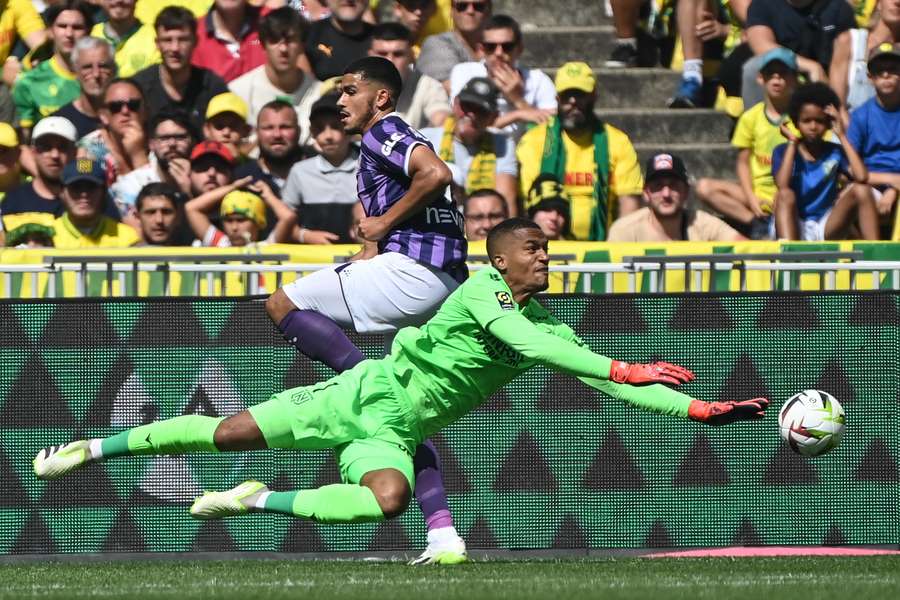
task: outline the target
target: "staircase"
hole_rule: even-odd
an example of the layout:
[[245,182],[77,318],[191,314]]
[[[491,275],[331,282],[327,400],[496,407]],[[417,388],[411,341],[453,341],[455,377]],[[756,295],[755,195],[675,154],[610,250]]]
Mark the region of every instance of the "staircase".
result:
[[602,66],[612,50],[615,38],[611,19],[605,16],[602,0],[493,0],[494,12],[512,15],[523,28],[525,51],[520,61],[523,66],[541,68],[552,77],[559,66],[568,61],[584,61],[593,67],[598,79],[597,113],[602,119],[626,132],[637,150],[642,168],[647,158],[658,152],[666,151],[682,156],[691,176],[735,179],[734,166],[737,152],[729,144],[732,121],[728,116],[710,109],[675,110],[665,108],[665,103],[674,93],[679,81],[679,74],[666,69],[606,69]]

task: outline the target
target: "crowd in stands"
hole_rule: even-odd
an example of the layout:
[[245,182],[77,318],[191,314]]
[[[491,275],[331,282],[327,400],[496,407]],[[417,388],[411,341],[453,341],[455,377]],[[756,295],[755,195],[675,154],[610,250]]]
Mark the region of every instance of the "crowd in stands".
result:
[[343,131],[339,82],[345,66],[366,54],[391,60],[404,80],[396,110],[431,143],[454,174],[452,190],[470,240],[483,240],[491,226],[515,214],[533,219],[552,240],[644,241],[778,239],[900,239],[900,0],[610,0],[616,39],[606,69],[669,66],[682,74],[669,108],[718,108],[735,119],[731,143],[738,152],[732,175],[723,179],[689,176],[683,156],[661,151],[641,165],[629,134],[599,119],[594,108],[604,93],[603,74],[580,61],[566,63],[551,73],[521,63],[526,41],[520,22],[496,11],[489,0],[51,0],[0,0],[0,200],[0,239],[6,247],[244,246],[259,243],[329,244],[358,242],[357,224],[364,216],[357,195],[358,138]]

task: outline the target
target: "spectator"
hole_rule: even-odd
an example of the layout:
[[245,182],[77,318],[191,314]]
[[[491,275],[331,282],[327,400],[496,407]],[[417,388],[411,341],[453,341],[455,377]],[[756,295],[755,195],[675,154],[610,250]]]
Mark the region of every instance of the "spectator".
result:
[[593,112],[596,99],[596,80],[588,64],[575,62],[563,65],[557,72],[555,83],[559,105],[559,116],[529,131],[518,144],[517,153],[520,169],[520,192],[525,198],[539,174],[549,174],[562,183],[571,202],[571,233],[575,240],[603,240],[617,211],[619,217],[639,209],[643,183],[636,153],[627,135],[620,130],[597,119]]
[[7,192],[20,184],[21,166],[19,160],[21,154],[18,137],[14,128],[7,123],[0,122],[0,210],[2,210],[2,202]]
[[403,79],[403,88],[397,103],[396,111],[412,127],[417,129],[428,126],[441,126],[449,114],[450,108],[447,93],[443,86],[436,80],[413,68],[414,58],[410,30],[398,23],[382,23],[373,29],[371,46],[369,56],[377,56],[391,60]]
[[488,131],[489,126],[495,121],[498,113],[498,91],[490,79],[477,77],[469,80],[454,100],[453,106],[454,116],[447,119],[443,127],[426,128],[421,133],[429,139],[442,160],[449,164],[454,164],[460,169],[465,183],[464,187],[467,194],[483,188],[495,189],[504,197],[508,214],[517,215],[517,182],[518,168],[515,155],[515,148],[509,137]]
[[27,0],[7,0],[0,11],[0,65],[4,64],[7,59],[11,57],[17,38],[23,41],[29,49],[33,49],[42,45],[47,39],[47,33],[41,16],[35,8],[33,3]]
[[410,33],[409,37],[413,58],[420,53],[420,46],[425,37],[426,24],[437,12],[436,0],[395,0],[393,6],[393,13],[396,21],[403,25]]
[[327,0],[331,14],[329,18],[314,22],[310,27],[310,34],[306,42],[306,54],[316,78],[322,81],[342,75],[345,67],[356,59],[366,56],[371,40],[372,25],[362,20],[368,4],[365,0]]
[[190,156],[191,166],[191,196],[195,197],[229,184],[232,180],[235,161],[228,148],[219,142],[203,141],[193,148]]
[[161,56],[161,64],[149,67],[138,73],[133,79],[141,86],[147,101],[148,114],[154,115],[164,110],[180,110],[188,114],[195,129],[199,130],[203,125],[207,106],[211,98],[228,90],[224,81],[212,71],[191,64],[191,58],[197,45],[197,20],[190,11],[178,6],[168,6],[161,11],[155,21],[156,44]]
[[248,160],[238,167],[236,174],[237,178],[252,176],[254,181],[263,180],[272,190],[276,196],[280,196],[293,165],[304,157],[299,145],[299,127],[297,113],[292,105],[284,100],[276,99],[263,106],[259,114],[257,126],[257,139],[259,150],[259,158],[255,160]]
[[61,201],[63,168],[74,158],[75,150],[76,131],[74,125],[64,118],[51,116],[41,120],[34,126],[30,149],[35,161],[35,175],[30,182],[23,183],[9,190],[0,206],[0,230],[8,232],[23,224],[35,223],[51,227],[55,218],[62,215],[63,209]]
[[256,124],[263,106],[277,99],[289,98],[296,110],[301,128],[300,139],[305,143],[308,138],[309,124],[309,112],[312,105],[321,95],[322,83],[297,68],[298,59],[302,56],[308,25],[296,11],[286,6],[268,13],[261,21],[259,35],[266,54],[266,63],[234,80],[229,85],[229,89],[245,101],[249,108],[247,122],[252,125]]
[[613,242],[720,241],[739,241],[747,239],[721,220],[709,213],[688,209],[690,189],[689,178],[683,162],[679,157],[671,154],[662,153],[649,158],[646,167],[646,175],[643,193],[647,206],[617,220],[610,229],[608,241]]
[[[296,214],[273,194],[264,182],[250,183],[250,177],[245,177],[232,183],[205,193],[187,203],[185,209],[188,222],[195,235],[201,240],[203,246],[214,247],[244,246],[259,241],[260,234],[266,227],[266,205],[276,214],[278,221],[265,241],[269,243],[281,243],[288,242],[296,221]],[[208,215],[218,208],[222,221],[222,230],[213,225]],[[246,186],[250,191],[240,189]]]
[[900,185],[900,44],[885,43],[872,49],[869,55],[868,66],[869,75],[877,95],[851,113],[850,125],[847,136],[853,148],[857,149],[868,171],[868,183],[875,188],[877,200],[876,207],[882,217],[889,216],[896,202]]
[[762,101],[763,93],[756,80],[762,56],[777,45],[785,47],[797,53],[798,70],[811,82],[827,81],[827,73],[830,66],[833,46],[838,38],[846,38],[841,43],[846,43],[850,35],[849,30],[856,26],[852,8],[846,0],[753,0],[748,11],[746,37],[755,57],[745,63],[743,68],[742,91],[744,107],[752,106]]
[[326,98],[315,105],[311,115],[311,132],[321,154],[299,162],[291,169],[283,195],[284,202],[297,214],[300,226],[295,239],[301,243],[314,244],[349,243],[353,208],[358,203],[356,174],[359,151],[352,143],[341,122],[339,109]]
[[549,240],[571,239],[570,227],[571,201],[562,184],[551,175],[544,174],[535,179],[524,205],[528,215],[538,225]]
[[72,55],[72,62],[80,89],[80,95],[71,102],[62,107],[53,114],[67,119],[75,125],[78,140],[102,125],[99,115],[103,102],[103,97],[109,84],[116,75],[116,66],[113,49],[109,42],[101,38],[89,36],[82,38],[76,42]]
[[331,16],[331,12],[327,4],[327,0],[291,0],[287,3],[293,8],[298,8],[300,13],[307,21],[311,22],[329,18]]
[[610,56],[605,62],[606,68],[634,68],[639,66],[639,54],[638,41],[640,13],[644,0],[610,0],[611,5],[616,41]]
[[209,141],[213,141],[221,143],[227,147],[233,157],[242,157],[241,147],[242,143],[251,133],[251,128],[247,123],[248,109],[246,103],[234,93],[226,92],[216,96],[210,100],[205,116],[206,120],[203,127],[204,138]]
[[136,210],[139,222],[142,241],[138,246],[175,246],[179,245],[178,233],[181,225],[182,206],[184,197],[175,186],[165,183],[156,182],[148,184],[141,189],[135,201]]
[[55,231],[52,226],[37,223],[29,222],[18,226],[7,234],[5,240],[5,246],[17,249],[31,249],[48,248],[53,247],[53,239]]
[[464,200],[463,209],[466,227],[466,236],[469,242],[485,240],[489,231],[495,226],[509,217],[506,201],[497,191],[490,189],[481,189],[475,191]]
[[30,138],[30,128],[42,117],[50,115],[80,95],[79,87],[70,58],[76,42],[85,36],[92,25],[91,10],[88,5],[80,0],[63,0],[47,9],[45,16],[54,53],[50,59],[42,62],[35,68],[22,74],[17,81],[13,90],[13,98],[16,108],[18,124],[26,141]]
[[104,39],[115,48],[115,59],[119,77],[131,77],[141,70],[160,62],[160,54],[155,42],[156,32],[152,25],[141,23],[135,16],[135,8],[136,0],[99,0],[108,19],[106,23],[97,23],[91,32],[92,36]]
[[197,33],[198,42],[191,62],[196,66],[209,69],[221,77],[225,82],[229,82],[265,63],[266,57],[258,36],[261,9],[251,5],[245,0],[215,0],[208,13],[198,24]]
[[430,36],[423,41],[417,61],[417,68],[423,73],[442,83],[449,94],[451,71],[456,64],[474,61],[482,57],[480,46],[485,22],[491,15],[491,0],[454,0],[451,5],[451,15],[454,30]]
[[146,120],[146,109],[141,88],[134,81],[126,79],[114,79],[109,84],[103,98],[103,105],[99,113],[102,124],[101,128],[79,139],[78,144],[78,157],[91,159],[102,164],[107,175],[107,185],[112,185],[118,177],[145,165],[149,162],[146,140],[143,124]]
[[106,197],[105,175],[103,167],[99,161],[81,158],[68,163],[63,170],[62,178],[63,186],[62,198],[64,213],[54,221],[54,247],[62,249],[109,247],[125,247],[134,245],[139,239],[137,232],[131,227],[104,215],[103,208]]
[[124,220],[128,222],[138,217],[136,201],[139,194],[147,184],[162,182],[177,189],[186,196],[191,194],[190,175],[191,170],[189,155],[196,141],[196,137],[186,113],[163,111],[153,117],[148,125],[150,155],[148,164],[118,178],[110,188],[110,194]]
[[[800,134],[796,135],[782,123],[782,133],[789,141],[774,150],[772,169],[778,189],[775,201],[775,225],[779,239],[812,241],[845,237],[850,233],[850,227],[855,221],[863,239],[878,240],[878,218],[871,190],[867,185],[868,171],[845,134],[837,108],[838,100],[834,92],[822,82],[800,86],[792,97],[789,113]],[[827,141],[822,137],[830,127],[839,140],[839,144]],[[850,184],[840,189],[841,175],[850,178]]]
[[[678,34],[682,47],[683,59],[682,78],[674,97],[668,101],[669,108],[695,108],[703,105],[703,55],[705,39],[712,39],[719,34],[718,22],[710,11],[708,0],[677,0],[675,8]],[[723,31],[725,36],[728,32],[727,26]]]
[[543,123],[557,111],[557,100],[553,90],[553,83],[548,76],[538,69],[521,69],[516,63],[524,50],[523,38],[518,23],[507,15],[494,15],[488,19],[484,26],[483,39],[479,47],[484,56],[483,61],[458,64],[451,71],[451,100],[458,94],[467,81],[475,77],[489,77],[502,94],[498,104],[500,115],[493,125],[517,140],[525,133],[527,123]]
[[753,239],[767,239],[770,235],[773,206],[776,189],[771,166],[771,157],[775,148],[786,141],[779,126],[787,119],[788,106],[797,82],[797,65],[795,53],[785,48],[776,46],[761,59],[758,80],[764,89],[765,100],[752,107],[741,115],[732,138],[732,145],[739,149],[736,164],[737,182],[705,178],[697,182],[696,196],[718,213],[746,228]]

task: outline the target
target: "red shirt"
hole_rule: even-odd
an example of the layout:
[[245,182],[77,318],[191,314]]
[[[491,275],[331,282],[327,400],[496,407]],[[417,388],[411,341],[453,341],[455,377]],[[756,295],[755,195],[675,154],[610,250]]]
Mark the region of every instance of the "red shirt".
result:
[[221,77],[226,83],[244,74],[265,63],[266,55],[258,35],[258,29],[261,12],[257,7],[247,6],[244,22],[239,33],[240,44],[234,44],[217,37],[213,17],[214,6],[198,23],[198,43],[192,57],[192,64],[208,69]]

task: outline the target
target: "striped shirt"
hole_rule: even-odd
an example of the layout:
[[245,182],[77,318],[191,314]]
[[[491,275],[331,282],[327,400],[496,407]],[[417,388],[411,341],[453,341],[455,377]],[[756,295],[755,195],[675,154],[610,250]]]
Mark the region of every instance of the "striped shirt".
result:
[[[420,144],[433,150],[433,146],[425,137],[402,120],[395,112],[378,121],[363,137],[357,175],[357,193],[367,216],[374,217],[381,216],[408,192],[411,181],[408,171],[408,164],[413,149]],[[445,195],[435,200],[423,210],[396,226],[378,243],[379,252],[398,252],[416,260],[443,270],[460,282],[468,276],[465,264],[467,245],[464,235],[464,221],[462,215],[454,205],[448,190]]]

